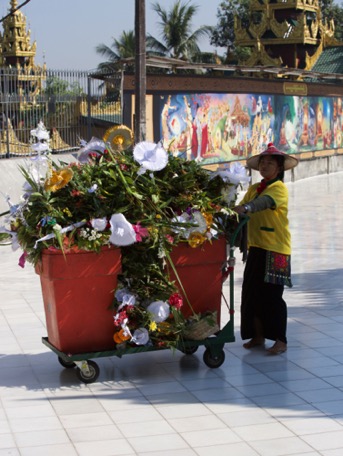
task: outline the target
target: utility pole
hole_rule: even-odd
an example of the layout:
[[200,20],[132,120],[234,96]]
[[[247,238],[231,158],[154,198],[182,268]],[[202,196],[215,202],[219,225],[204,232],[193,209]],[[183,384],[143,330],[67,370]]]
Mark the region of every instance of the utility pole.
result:
[[136,143],[146,140],[146,27],[145,4],[145,0],[135,0],[135,107],[134,130],[134,138]]

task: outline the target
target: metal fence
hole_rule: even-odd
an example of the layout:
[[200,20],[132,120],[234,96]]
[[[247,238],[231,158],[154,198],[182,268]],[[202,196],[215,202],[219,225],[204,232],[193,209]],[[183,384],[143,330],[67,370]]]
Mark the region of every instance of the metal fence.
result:
[[106,129],[112,125],[121,123],[122,119],[121,100],[121,75],[104,75],[81,71],[65,71],[41,69],[29,72],[7,68],[0,71],[0,158],[35,154],[31,147],[34,139],[30,133],[42,121],[50,133],[50,147],[53,153],[71,151],[79,147],[80,139],[88,140],[93,136],[101,137]]

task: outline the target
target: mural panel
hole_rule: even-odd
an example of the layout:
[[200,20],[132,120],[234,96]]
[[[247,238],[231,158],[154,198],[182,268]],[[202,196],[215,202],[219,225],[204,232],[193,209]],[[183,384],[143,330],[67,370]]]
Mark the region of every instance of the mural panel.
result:
[[165,148],[169,149],[175,155],[197,160],[203,164],[210,164],[243,159],[261,152],[270,141],[287,153],[295,154],[306,151],[322,150],[342,147],[342,132],[343,118],[341,97],[307,97],[272,95],[240,94],[191,94],[160,95],[160,134]]

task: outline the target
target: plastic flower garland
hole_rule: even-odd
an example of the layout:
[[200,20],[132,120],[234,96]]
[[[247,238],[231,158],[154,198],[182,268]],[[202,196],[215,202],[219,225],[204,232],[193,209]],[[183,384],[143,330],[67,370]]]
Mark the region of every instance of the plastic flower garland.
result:
[[8,197],[9,211],[4,215],[5,223],[0,231],[11,234],[14,248],[20,246],[24,252],[19,261],[20,266],[24,266],[26,260],[34,264],[39,263],[43,249],[62,249],[66,252],[85,250],[97,252],[105,246],[113,245],[122,249],[122,273],[119,278],[113,306],[114,324],[114,342],[119,347],[126,344],[164,346],[176,346],[188,322],[182,317],[182,306],[187,305],[179,294],[177,284],[171,282],[166,272],[166,263],[173,248],[180,242],[187,243],[194,248],[200,248],[204,242],[209,242],[227,233],[232,222],[231,216],[239,183],[245,179],[242,168],[213,173],[202,168],[194,161],[189,161],[172,156],[158,144],[146,142],[137,144],[133,149],[113,151],[101,140],[95,138],[81,149],[78,162],[71,163],[54,163],[49,155],[32,159],[28,169],[21,168],[26,181],[24,187],[25,191],[21,203],[14,205]]

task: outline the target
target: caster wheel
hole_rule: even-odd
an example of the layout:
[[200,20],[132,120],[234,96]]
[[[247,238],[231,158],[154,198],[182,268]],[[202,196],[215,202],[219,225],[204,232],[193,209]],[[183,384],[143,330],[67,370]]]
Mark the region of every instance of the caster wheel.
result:
[[195,346],[183,346],[181,349],[182,353],[184,353],[186,355],[191,355],[195,353],[198,349],[198,346],[194,345]]
[[61,365],[65,368],[74,368],[76,366],[74,362],[70,361],[65,361],[63,358],[59,357],[58,356],[58,360]]
[[206,347],[203,357],[204,362],[208,367],[213,368],[217,368],[221,366],[224,362],[225,358],[225,354],[224,350],[221,350],[221,352],[215,356],[213,356],[210,349]]
[[89,360],[83,364],[82,368],[78,368],[76,372],[78,377],[83,383],[88,384],[95,382],[99,376],[100,370],[97,364],[93,361]]

